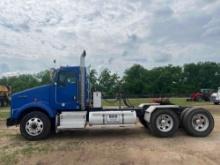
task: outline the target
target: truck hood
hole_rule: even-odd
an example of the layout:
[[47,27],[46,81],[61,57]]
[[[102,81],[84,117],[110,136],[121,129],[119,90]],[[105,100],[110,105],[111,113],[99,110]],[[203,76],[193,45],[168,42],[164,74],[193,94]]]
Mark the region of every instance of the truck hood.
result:
[[49,92],[52,85],[53,84],[47,84],[49,85],[45,85],[29,89],[25,90],[24,91],[13,94],[11,99],[12,105],[11,104],[12,109],[18,108],[26,104],[33,102],[45,101],[49,102],[50,95],[50,92]]

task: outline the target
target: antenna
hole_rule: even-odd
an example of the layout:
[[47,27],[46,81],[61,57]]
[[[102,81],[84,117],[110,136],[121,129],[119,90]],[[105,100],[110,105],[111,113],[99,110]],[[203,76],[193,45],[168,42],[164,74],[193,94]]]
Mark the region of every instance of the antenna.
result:
[[56,68],[57,66],[57,60],[55,59],[53,59],[53,62],[54,66],[52,67]]

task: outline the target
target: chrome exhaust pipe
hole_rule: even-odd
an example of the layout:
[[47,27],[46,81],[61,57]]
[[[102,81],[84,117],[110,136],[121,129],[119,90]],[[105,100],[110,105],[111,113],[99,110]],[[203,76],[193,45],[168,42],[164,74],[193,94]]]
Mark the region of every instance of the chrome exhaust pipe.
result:
[[85,63],[86,51],[84,50],[80,58],[80,98],[81,110],[85,110],[85,75],[86,77],[85,72]]

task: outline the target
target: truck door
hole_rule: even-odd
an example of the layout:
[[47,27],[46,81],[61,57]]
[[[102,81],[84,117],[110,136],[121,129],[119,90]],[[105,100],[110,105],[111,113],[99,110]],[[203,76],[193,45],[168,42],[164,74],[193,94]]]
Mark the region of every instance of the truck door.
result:
[[77,74],[72,71],[60,71],[58,75],[57,82],[55,88],[55,100],[57,107],[57,109],[61,109],[70,110],[79,109],[78,96],[77,92],[78,88],[77,86],[78,82]]

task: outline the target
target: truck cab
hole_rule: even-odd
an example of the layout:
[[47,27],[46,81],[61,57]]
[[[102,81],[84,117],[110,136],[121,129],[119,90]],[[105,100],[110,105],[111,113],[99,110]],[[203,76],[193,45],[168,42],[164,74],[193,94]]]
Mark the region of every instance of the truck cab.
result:
[[208,110],[182,107],[177,105],[161,105],[153,103],[145,103],[141,104],[137,107],[133,106],[121,107],[113,107],[103,108],[102,105],[101,92],[95,91],[92,95],[92,101],[91,98],[89,80],[85,65],[85,58],[86,54],[84,50],[80,60],[80,66],[71,67],[71,66],[64,67],[54,70],[51,83],[49,84],[37,87],[13,94],[11,100],[11,113],[6,122],[6,126],[20,125],[20,132],[23,137],[29,140],[39,140],[48,137],[52,131],[57,132],[67,130],[83,129],[87,127],[107,127],[111,126],[122,127],[127,127],[134,126],[139,121],[145,128],[149,128],[154,135],[161,137],[173,136],[181,124],[187,132],[194,136],[208,136],[214,127],[214,119]]
[[[40,109],[44,109],[50,116],[54,118],[56,114],[62,111],[77,111],[81,109],[80,98],[80,67],[62,67],[54,71],[52,82],[49,84],[37,87],[20,92],[12,95],[12,104],[11,108],[12,116],[12,120],[17,121],[20,119],[21,112],[27,111],[33,108]],[[89,99],[88,80],[86,75],[84,84],[85,86],[85,96],[84,101],[87,106],[89,105]]]

